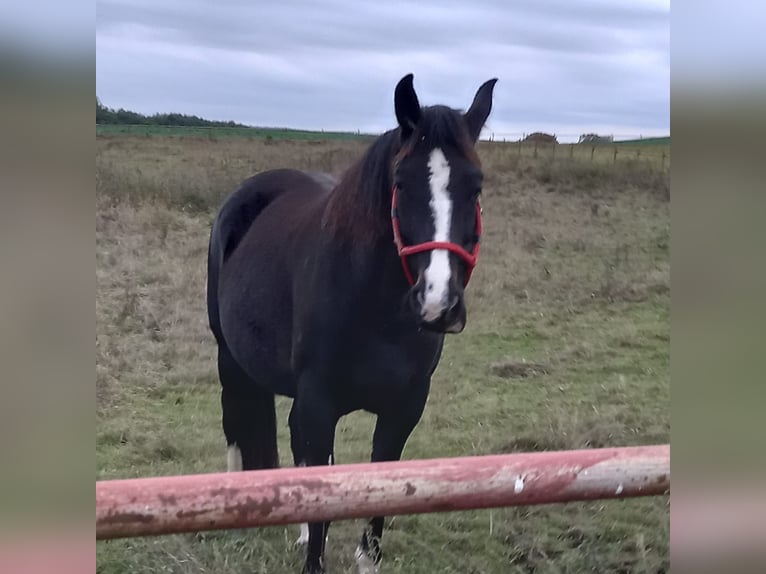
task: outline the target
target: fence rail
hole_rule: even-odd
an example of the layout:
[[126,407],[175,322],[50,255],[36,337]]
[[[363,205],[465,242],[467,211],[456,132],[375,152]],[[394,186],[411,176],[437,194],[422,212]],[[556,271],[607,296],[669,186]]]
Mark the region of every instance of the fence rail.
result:
[[661,171],[667,170],[670,166],[670,144],[645,145],[626,143],[593,144],[589,143],[577,144],[555,144],[540,142],[496,142],[481,143],[490,147],[483,148],[488,152],[493,149],[495,154],[501,151],[508,157],[516,156],[551,161],[572,160],[580,162],[588,162],[603,165],[618,166],[630,162],[642,163]]
[[368,517],[372,516],[436,512],[653,495],[670,492],[670,445],[649,446],[516,454],[268,470],[228,473],[100,481],[96,482],[96,538],[101,539]]

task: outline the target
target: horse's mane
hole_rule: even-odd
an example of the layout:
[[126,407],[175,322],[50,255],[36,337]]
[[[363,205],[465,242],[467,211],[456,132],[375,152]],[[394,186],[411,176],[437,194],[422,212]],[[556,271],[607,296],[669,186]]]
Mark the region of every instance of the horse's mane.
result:
[[390,209],[388,202],[391,196],[384,191],[392,188],[392,159],[401,147],[399,130],[395,129],[382,134],[371,145],[362,157],[346,170],[328,199],[323,218],[323,227],[354,240],[364,241],[376,238],[386,231],[385,225],[390,225],[381,215]]
[[401,132],[399,128],[385,132],[374,141],[361,158],[344,173],[328,199],[323,216],[323,227],[352,240],[364,242],[391,235],[390,209],[393,169],[395,162],[409,154],[422,137],[433,145],[441,147],[454,147],[479,166],[479,160],[468,132],[459,112],[445,106],[422,107],[421,121],[406,142],[401,142]]

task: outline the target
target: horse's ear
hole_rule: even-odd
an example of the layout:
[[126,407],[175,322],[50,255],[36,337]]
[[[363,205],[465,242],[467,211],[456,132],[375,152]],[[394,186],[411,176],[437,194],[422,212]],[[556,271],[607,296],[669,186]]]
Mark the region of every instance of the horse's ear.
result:
[[410,136],[420,120],[421,112],[419,102],[413,86],[413,74],[408,74],[399,81],[395,89],[394,100],[396,117],[401,130],[402,141],[406,139]]
[[464,116],[468,126],[469,133],[475,143],[476,142],[485,123],[491,111],[493,90],[497,79],[493,78],[484,83],[478,90],[475,96],[471,106]]

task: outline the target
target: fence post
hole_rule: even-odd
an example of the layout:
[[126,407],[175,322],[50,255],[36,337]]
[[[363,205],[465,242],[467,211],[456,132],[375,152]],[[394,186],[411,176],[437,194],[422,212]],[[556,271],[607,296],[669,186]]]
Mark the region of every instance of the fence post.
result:
[[591,162],[593,162],[594,161],[595,145],[592,145],[591,152]]
[[614,150],[614,156],[613,163],[617,164],[616,163],[618,153],[618,149],[615,145]]
[[665,169],[666,153],[667,152],[663,151],[662,156],[662,166],[661,168],[663,172]]
[[554,142],[552,145],[552,160],[555,160],[555,155],[557,144]]
[[537,158],[538,156],[538,143],[536,140],[534,143],[534,155],[533,153],[534,158]]

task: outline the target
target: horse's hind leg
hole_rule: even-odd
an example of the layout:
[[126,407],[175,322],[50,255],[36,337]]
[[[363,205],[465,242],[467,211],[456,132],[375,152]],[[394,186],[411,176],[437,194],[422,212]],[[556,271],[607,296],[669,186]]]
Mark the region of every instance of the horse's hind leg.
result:
[[279,462],[277,446],[275,406],[273,393],[260,388],[239,366],[225,346],[219,344],[218,363],[219,375],[222,386],[223,429],[227,442],[227,463],[229,471],[277,468]]

